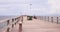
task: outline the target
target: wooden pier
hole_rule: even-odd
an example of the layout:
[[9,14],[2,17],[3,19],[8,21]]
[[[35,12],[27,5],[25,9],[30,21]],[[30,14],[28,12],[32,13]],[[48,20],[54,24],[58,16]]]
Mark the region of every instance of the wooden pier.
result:
[[[2,29],[0,29],[1,32],[60,32],[60,24],[58,24],[59,21],[57,20],[58,22],[54,23],[54,20],[53,19],[55,18],[51,17],[40,17],[42,16],[38,17],[37,18],[37,19],[32,18],[32,20],[27,20],[27,16],[21,16],[19,17],[14,18],[11,20],[12,19],[5,21],[7,22],[7,26],[6,26]],[[56,18],[58,19],[58,17]],[[46,20],[46,18],[47,18],[47,19]],[[51,21],[50,22],[50,20],[51,20]],[[52,22],[53,22],[53,23],[52,24]]]

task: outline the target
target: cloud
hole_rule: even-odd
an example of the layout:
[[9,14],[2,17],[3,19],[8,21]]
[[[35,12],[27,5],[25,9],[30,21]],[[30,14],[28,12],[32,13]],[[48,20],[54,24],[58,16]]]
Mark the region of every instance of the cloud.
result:
[[[0,13],[1,11],[0,15],[18,15],[22,14],[35,15],[43,15],[56,13],[56,1],[54,0],[0,0]],[[30,2],[32,5],[30,10]],[[57,9],[58,11],[58,7],[57,5]]]
[[51,14],[60,14],[60,0],[49,0],[48,2],[50,6],[50,10]]

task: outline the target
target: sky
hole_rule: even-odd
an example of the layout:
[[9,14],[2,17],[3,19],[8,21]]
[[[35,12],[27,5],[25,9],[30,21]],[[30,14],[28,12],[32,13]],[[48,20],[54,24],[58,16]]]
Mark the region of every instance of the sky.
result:
[[[3,15],[8,15],[6,16],[11,15],[47,15],[60,14],[60,0],[0,0],[0,16]],[[31,4],[33,5],[30,5]]]

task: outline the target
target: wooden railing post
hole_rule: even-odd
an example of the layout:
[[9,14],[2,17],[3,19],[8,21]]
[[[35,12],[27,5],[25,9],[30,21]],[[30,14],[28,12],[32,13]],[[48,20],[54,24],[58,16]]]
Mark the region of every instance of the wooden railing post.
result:
[[42,21],[42,17],[41,15],[41,19]]
[[46,20],[46,15],[45,17],[45,22]]
[[14,24],[12,24],[12,29],[14,26]]
[[14,22],[14,19],[12,19],[12,22]]
[[11,32],[8,30],[10,30],[9,26],[7,29],[7,32]]
[[39,18],[41,21],[41,16]]
[[41,17],[40,15],[40,19],[41,21]]
[[43,21],[43,17],[42,15],[42,19]]
[[53,24],[53,17],[51,17],[51,20]]
[[44,17],[43,15],[43,20],[45,20]]
[[48,22],[49,20],[49,15],[48,17]]
[[22,20],[21,20],[23,24],[23,15],[22,17]]
[[15,26],[17,23],[18,22],[15,22]]
[[57,16],[57,23],[58,25],[58,20],[59,20]]
[[7,20],[7,25],[9,25],[9,20]]
[[22,32],[22,22],[20,22],[19,25],[19,32]]

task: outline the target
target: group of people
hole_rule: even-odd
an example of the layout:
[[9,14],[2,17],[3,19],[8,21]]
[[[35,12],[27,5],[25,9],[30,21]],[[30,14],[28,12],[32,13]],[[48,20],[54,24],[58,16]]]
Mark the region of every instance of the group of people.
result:
[[32,20],[32,18],[37,19],[37,17],[35,16],[27,16],[28,21],[29,20]]

